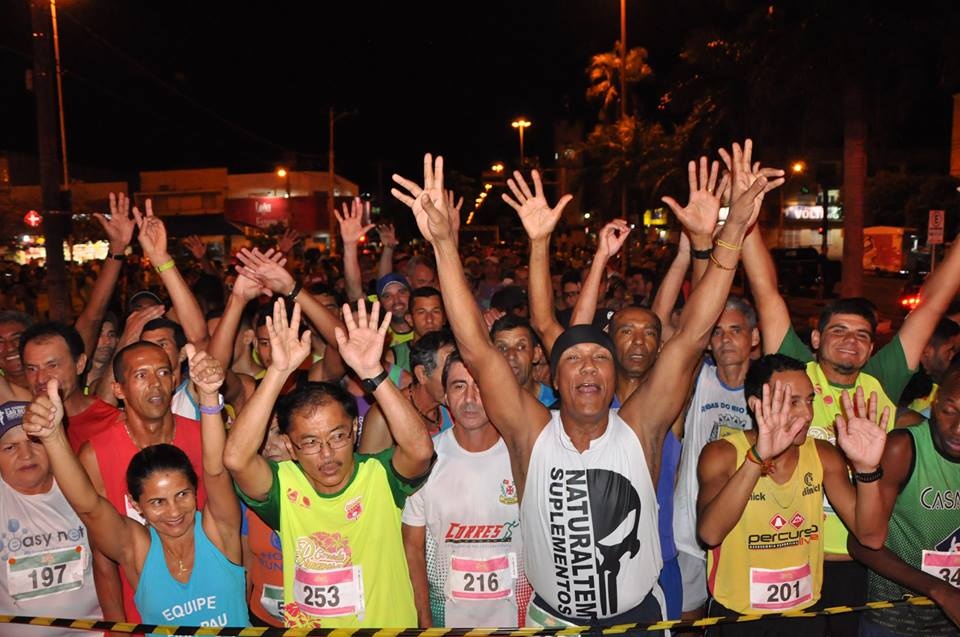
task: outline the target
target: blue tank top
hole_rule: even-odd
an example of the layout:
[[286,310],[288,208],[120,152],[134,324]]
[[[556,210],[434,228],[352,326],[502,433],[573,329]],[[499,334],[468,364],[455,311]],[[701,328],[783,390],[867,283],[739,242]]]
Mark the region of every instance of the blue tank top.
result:
[[[660,539],[662,558],[665,562],[676,556],[677,552],[673,531],[673,512],[675,485],[678,467],[682,449],[680,441],[672,431],[668,431],[662,448],[660,473],[656,489],[656,495],[659,506],[658,523],[658,534]],[[621,405],[619,400],[615,395],[610,407],[619,409]]]
[[161,541],[155,529],[149,528],[151,542],[134,598],[144,623],[192,626],[244,627],[249,625],[244,569],[228,560],[207,537],[202,528],[200,511],[195,514],[194,532],[195,550],[194,566],[189,581],[184,584],[174,579],[166,564]]

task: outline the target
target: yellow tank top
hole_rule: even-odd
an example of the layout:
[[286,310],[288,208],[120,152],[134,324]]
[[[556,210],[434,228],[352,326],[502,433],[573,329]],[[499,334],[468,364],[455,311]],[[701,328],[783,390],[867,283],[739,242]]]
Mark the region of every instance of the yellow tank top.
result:
[[[823,471],[814,439],[808,437],[800,448],[798,462],[792,477],[786,484],[780,485],[768,477],[761,477],[755,486],[739,522],[727,535],[721,545],[707,552],[708,587],[713,597],[722,605],[741,614],[761,614],[803,609],[816,603],[820,597],[823,563],[823,530],[822,485]],[[743,432],[735,432],[722,439],[736,448],[739,468],[751,446]]]
[[[887,395],[878,379],[868,373],[862,372],[858,375],[855,387],[847,387],[831,385],[819,364],[815,360],[807,363],[807,373],[814,387],[815,395],[813,410],[813,420],[807,436],[828,441],[836,446],[835,417],[842,412],[841,396],[845,389],[852,394],[858,386],[863,388],[865,398],[869,399],[871,393],[876,391],[878,398],[878,418],[882,413],[885,407],[889,407],[888,431],[894,427],[897,408]],[[824,527],[824,549],[826,553],[846,555],[848,530],[824,496],[823,505],[826,516]]]

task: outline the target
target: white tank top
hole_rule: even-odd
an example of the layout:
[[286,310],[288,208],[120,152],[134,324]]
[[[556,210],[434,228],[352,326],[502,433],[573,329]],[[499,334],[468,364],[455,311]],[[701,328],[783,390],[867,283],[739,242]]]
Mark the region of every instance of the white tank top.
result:
[[657,524],[658,507],[654,488],[641,444],[637,436],[619,416],[617,409],[610,409],[607,430],[582,453],[578,452],[562,427],[559,411],[553,411],[551,420],[538,437],[532,450],[521,508],[521,515],[527,576],[535,592],[562,615],[586,621],[614,616],[630,610],[641,603],[656,583],[662,566]]
[[437,460],[425,485],[407,500],[401,519],[405,525],[426,527],[426,560],[431,610],[435,626],[522,626],[531,591],[523,572],[518,499],[507,448],[502,439],[484,452],[467,452],[458,443],[451,428],[434,437]]
[[[0,614],[81,618],[102,618],[93,578],[92,558],[86,529],[55,483],[47,493],[23,496],[0,479],[0,574]],[[19,626],[9,629],[16,635],[44,637],[77,637],[76,630],[33,626]]]
[[696,382],[694,393],[685,417],[684,434],[677,482],[675,492],[673,526],[677,550],[706,561],[706,554],[697,541],[696,530],[696,510],[699,487],[697,468],[700,455],[707,443],[728,435],[734,431],[751,429],[752,421],[747,411],[742,387],[734,388],[725,386],[719,379],[716,365],[705,362],[702,366]]

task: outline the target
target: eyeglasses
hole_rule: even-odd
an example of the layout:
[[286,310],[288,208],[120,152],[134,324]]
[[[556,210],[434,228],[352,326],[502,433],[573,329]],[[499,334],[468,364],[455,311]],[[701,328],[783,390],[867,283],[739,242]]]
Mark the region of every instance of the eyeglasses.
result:
[[304,455],[311,455],[319,453],[324,446],[328,447],[332,450],[342,448],[350,444],[352,440],[352,432],[335,432],[325,442],[316,438],[308,438],[302,441],[299,445],[291,440],[291,444]]

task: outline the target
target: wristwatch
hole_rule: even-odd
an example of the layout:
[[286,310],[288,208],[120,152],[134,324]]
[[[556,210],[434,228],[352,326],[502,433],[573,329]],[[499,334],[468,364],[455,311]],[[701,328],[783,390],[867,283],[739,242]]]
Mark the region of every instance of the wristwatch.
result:
[[709,259],[713,251],[713,247],[701,250],[693,249],[690,250],[692,258],[704,260]]
[[372,378],[361,379],[361,384],[367,395],[373,394],[382,382],[388,378],[389,374],[387,370],[384,371]]

